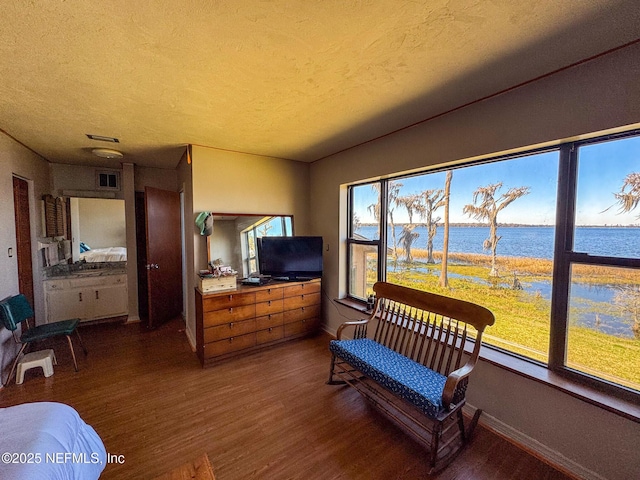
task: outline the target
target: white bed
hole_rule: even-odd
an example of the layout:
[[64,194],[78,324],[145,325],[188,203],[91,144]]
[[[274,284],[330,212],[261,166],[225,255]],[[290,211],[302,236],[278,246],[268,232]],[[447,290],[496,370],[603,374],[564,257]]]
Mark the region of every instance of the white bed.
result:
[[87,262],[118,262],[127,260],[127,251],[126,247],[110,247],[106,248],[96,248],[80,253],[80,260],[84,260]]
[[107,462],[107,454],[102,441],[93,428],[84,422],[73,408],[65,404],[49,402],[37,402],[18,405],[0,409],[0,478],[19,480],[85,480],[98,479]]

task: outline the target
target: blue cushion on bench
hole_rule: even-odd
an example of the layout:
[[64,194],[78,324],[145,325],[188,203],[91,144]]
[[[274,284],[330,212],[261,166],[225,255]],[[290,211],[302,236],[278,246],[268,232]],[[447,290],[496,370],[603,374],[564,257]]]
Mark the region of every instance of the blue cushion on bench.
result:
[[330,351],[382,386],[414,405],[429,417],[436,417],[443,409],[441,399],[444,388],[446,377],[370,339],[334,340],[330,342]]

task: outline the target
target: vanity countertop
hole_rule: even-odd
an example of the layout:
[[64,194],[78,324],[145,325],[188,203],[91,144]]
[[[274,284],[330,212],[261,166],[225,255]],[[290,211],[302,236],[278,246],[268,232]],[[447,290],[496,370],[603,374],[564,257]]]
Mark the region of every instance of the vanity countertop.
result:
[[51,280],[70,279],[79,278],[96,277],[116,275],[122,275],[126,274],[126,269],[118,269],[108,268],[106,269],[97,269],[78,271],[72,272],[56,275],[52,275],[44,278],[45,281]]
[[43,280],[45,281],[52,280],[67,279],[121,275],[126,274],[126,262],[77,262],[73,264],[62,264],[51,267],[45,269]]

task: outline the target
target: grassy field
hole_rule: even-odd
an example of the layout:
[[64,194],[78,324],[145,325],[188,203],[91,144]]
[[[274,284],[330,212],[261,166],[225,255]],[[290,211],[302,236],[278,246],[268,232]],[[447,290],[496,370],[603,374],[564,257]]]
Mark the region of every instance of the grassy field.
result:
[[[457,279],[455,275],[449,275],[449,288],[439,287],[440,261],[436,254],[436,264],[425,265],[426,252],[417,249],[412,251],[417,262],[411,264],[401,263],[394,269],[391,261],[386,275],[390,282],[478,303],[490,309],[496,317],[495,325],[487,329],[484,338],[485,342],[543,362],[547,362],[550,330],[550,301],[537,294],[511,288],[513,272],[517,272],[518,279],[523,282],[551,280],[552,262],[547,260],[520,258],[498,258],[499,280],[487,282],[491,261],[489,255],[463,254],[453,254],[449,256],[449,273],[464,276]],[[570,325],[567,353],[567,364],[573,368],[635,389],[640,391],[640,338],[623,338],[607,334],[585,327]],[[574,268],[574,281],[592,284],[638,285],[638,276],[631,271],[612,268],[579,265]],[[593,312],[609,307],[594,302]]]

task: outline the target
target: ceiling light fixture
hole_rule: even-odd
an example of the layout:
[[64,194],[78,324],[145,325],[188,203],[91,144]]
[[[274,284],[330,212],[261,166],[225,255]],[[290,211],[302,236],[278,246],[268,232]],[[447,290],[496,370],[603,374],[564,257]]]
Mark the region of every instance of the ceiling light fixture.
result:
[[103,158],[114,159],[118,159],[123,158],[123,154],[120,152],[116,150],[104,148],[97,148],[92,150],[92,153],[96,156]]

